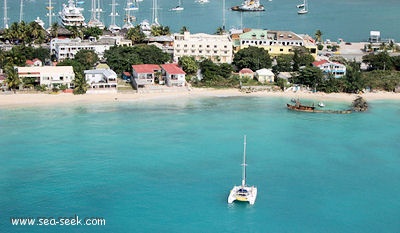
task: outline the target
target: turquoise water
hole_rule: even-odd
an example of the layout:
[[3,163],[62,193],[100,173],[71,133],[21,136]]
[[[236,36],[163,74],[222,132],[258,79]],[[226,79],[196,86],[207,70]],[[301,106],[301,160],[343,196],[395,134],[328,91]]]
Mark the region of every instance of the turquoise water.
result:
[[[400,31],[398,27],[400,3],[398,0],[387,0],[383,1],[373,0],[308,0],[309,13],[305,15],[298,15],[296,5],[303,1],[297,0],[260,0],[266,8],[266,12],[248,12],[244,13],[229,11],[230,7],[240,4],[243,0],[226,0],[225,7],[225,25],[227,29],[244,27],[277,30],[290,30],[300,34],[306,33],[314,36],[316,30],[322,30],[324,39],[338,40],[340,37],[346,41],[367,41],[371,30],[379,30],[383,38],[393,38],[400,41]],[[191,32],[215,33],[216,29],[223,25],[223,0],[211,0],[206,4],[200,4],[192,0],[182,0],[182,6],[186,9],[181,12],[168,11],[177,4],[178,0],[158,0],[158,17],[161,24],[169,26],[173,32],[178,32],[184,26],[188,27]],[[23,20],[32,21],[38,16],[43,19],[48,27],[47,12],[45,8],[48,4],[48,0],[26,0]],[[152,0],[145,0],[139,4],[139,11],[134,13],[138,23],[145,19],[152,20]],[[11,22],[19,21],[20,1],[8,1],[8,15]],[[123,25],[124,8],[126,7],[126,0],[116,0],[117,4],[116,9],[120,16],[115,19],[119,26]],[[108,25],[110,24],[111,0],[103,1],[102,4],[105,12],[102,16],[103,21]],[[89,20],[90,16],[91,0],[86,0],[83,5],[85,18]],[[66,0],[52,0],[55,13],[59,12]],[[0,6],[3,10],[3,1],[0,1]],[[58,19],[54,16],[53,23]]]
[[[342,115],[301,113],[287,111],[284,106],[288,100],[283,98],[219,97],[193,100],[179,100],[172,104],[166,101],[157,102],[98,104],[77,106],[0,109],[0,160],[2,164],[0,175],[0,227],[2,232],[261,232],[275,232],[390,233],[400,232],[400,176],[399,127],[400,105],[395,101],[373,101],[368,112]],[[106,226],[11,226],[10,217],[67,217],[76,215],[83,217],[104,217]],[[227,196],[232,186],[241,182],[241,166],[244,133],[247,137],[248,183],[258,186],[258,197],[254,206],[241,203],[227,204]]]

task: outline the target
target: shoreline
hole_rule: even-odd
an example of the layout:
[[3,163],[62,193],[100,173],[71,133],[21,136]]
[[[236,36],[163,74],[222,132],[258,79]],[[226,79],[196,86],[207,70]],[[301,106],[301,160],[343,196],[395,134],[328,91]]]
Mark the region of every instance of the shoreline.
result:
[[70,93],[48,94],[0,94],[0,108],[28,107],[73,104],[111,103],[112,102],[136,102],[160,100],[169,100],[188,99],[206,97],[225,97],[229,96],[236,97],[245,96],[262,97],[278,97],[290,99],[294,98],[314,100],[319,101],[341,101],[350,103],[358,96],[362,96],[367,102],[377,100],[400,100],[400,93],[383,92],[356,94],[340,93],[331,93],[329,94],[320,92],[314,93],[306,91],[288,92],[279,92],[263,91],[248,93],[242,92],[238,89],[193,88],[189,91],[184,90],[173,92],[136,93],[118,93],[94,94],[74,95]]

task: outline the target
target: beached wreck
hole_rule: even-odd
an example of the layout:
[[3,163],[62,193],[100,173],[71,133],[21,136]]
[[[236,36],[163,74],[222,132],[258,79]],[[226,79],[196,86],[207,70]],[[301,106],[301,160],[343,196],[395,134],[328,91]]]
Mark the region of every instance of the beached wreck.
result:
[[310,106],[301,104],[299,100],[298,99],[294,101],[293,100],[294,104],[291,104],[287,103],[287,108],[290,110],[303,112],[320,113],[330,113],[343,114],[347,114],[352,113],[352,110],[328,110],[316,109],[314,105],[314,104]]

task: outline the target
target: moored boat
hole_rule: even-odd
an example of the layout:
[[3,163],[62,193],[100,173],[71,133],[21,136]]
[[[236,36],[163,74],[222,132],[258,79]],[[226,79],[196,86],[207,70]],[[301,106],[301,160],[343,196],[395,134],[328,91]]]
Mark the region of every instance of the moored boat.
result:
[[259,0],[246,0],[240,5],[231,7],[231,10],[236,11],[265,11],[265,7],[262,5],[261,5]]
[[82,13],[84,9],[80,7],[77,7],[75,2],[73,1],[75,0],[68,0],[68,4],[63,4],[63,10],[59,12],[59,16],[61,21],[61,24],[66,27],[67,26],[86,26],[85,19]]
[[246,165],[247,167],[246,160],[246,136],[244,136],[244,145],[243,162],[242,167],[243,165],[242,172],[242,185],[236,186],[233,187],[230,192],[228,198],[228,203],[230,204],[234,202],[235,201],[248,202],[252,205],[255,203],[257,195],[257,187],[253,186],[248,186],[246,183]]

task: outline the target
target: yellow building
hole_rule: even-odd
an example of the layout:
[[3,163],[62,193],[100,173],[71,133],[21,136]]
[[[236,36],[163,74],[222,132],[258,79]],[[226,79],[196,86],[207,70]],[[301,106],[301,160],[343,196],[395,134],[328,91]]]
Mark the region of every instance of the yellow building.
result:
[[306,35],[299,35],[290,31],[279,31],[256,29],[251,29],[241,34],[237,37],[232,37],[234,41],[233,43],[235,51],[252,46],[263,48],[267,50],[271,57],[277,56],[285,54],[292,54],[295,47],[303,46],[309,50],[311,54],[316,58],[317,54],[317,46],[314,40],[310,36]]

